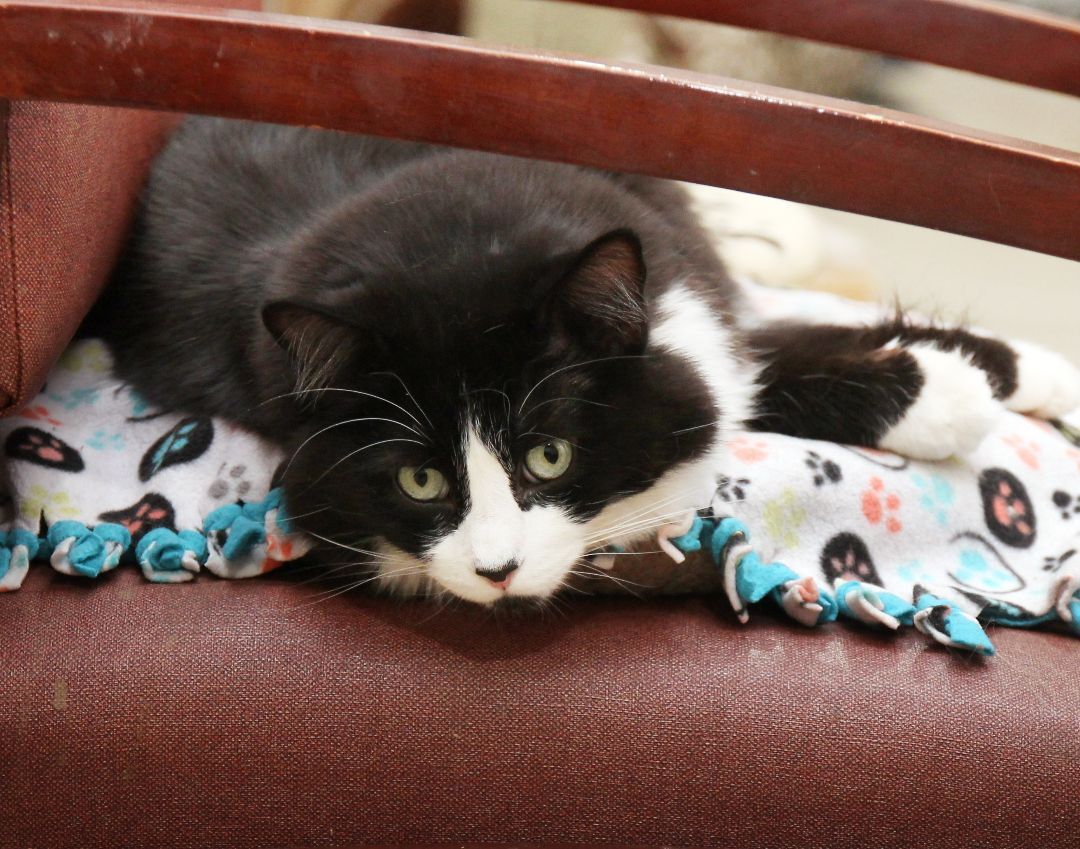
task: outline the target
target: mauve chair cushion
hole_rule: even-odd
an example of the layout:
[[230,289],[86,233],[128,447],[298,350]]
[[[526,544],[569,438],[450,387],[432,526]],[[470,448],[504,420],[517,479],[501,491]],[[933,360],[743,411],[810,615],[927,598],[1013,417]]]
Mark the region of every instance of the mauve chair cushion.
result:
[[112,108],[20,101],[0,101],[0,328],[6,343],[0,346],[0,413],[12,413],[34,396],[101,289],[121,247],[148,164],[177,117],[169,114]]
[[717,598],[567,598],[550,615],[493,617],[475,608],[344,595],[317,600],[321,587],[277,574],[241,583],[203,578],[188,585],[150,586],[131,568],[90,583],[67,579],[38,565],[22,591],[0,598],[0,717],[0,845],[46,847],[257,847],[432,843],[591,843],[751,847],[1073,847],[1080,838],[1080,645],[1069,635],[994,629],[1000,658],[970,662],[911,635],[896,637],[836,626],[810,631],[762,613],[740,627]]

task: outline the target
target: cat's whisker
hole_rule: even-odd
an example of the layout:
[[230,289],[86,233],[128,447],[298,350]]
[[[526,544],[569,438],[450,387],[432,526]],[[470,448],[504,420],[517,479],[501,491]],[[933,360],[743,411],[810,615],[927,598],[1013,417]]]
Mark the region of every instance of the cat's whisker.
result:
[[[519,406],[518,415],[521,415],[526,403],[539,386],[551,378],[570,369],[579,368],[600,363],[619,360],[649,358],[653,355],[645,354],[619,355],[598,358],[568,365],[554,370],[536,382],[526,394]],[[528,411],[531,415],[532,410]]]
[[347,577],[351,577],[350,574],[341,574],[347,570],[353,570],[367,566],[374,565],[369,562],[362,562],[358,561],[344,564],[329,568],[323,567],[323,570],[313,576],[296,583],[301,586],[320,581],[324,581],[330,579],[338,580]]
[[412,427],[396,420],[384,417],[361,417],[343,420],[327,426],[321,429],[304,440],[294,452],[287,463],[283,474],[287,474],[296,458],[305,447],[318,436],[333,429],[346,425],[367,422],[383,422],[397,425],[422,438],[424,434]]
[[636,591],[635,588],[642,589],[650,589],[645,585],[636,583],[613,575],[606,571],[597,569],[596,567],[586,561],[578,561],[587,567],[586,571],[575,573],[580,577],[591,579],[607,579],[613,582],[626,592],[638,598],[643,598],[642,594]]
[[411,419],[419,429],[423,430],[423,423],[405,408],[393,401],[377,394],[359,390],[337,387],[317,387],[297,390],[277,395],[266,400],[255,406],[261,406],[283,398],[314,393],[339,392],[366,397],[383,402],[397,409]]
[[685,499],[688,497],[687,493],[677,493],[673,495],[653,501],[642,507],[635,510],[623,517],[623,520],[633,519],[650,511],[670,504],[681,499]]
[[562,396],[545,400],[534,405],[529,412],[531,414],[545,405],[561,401],[566,401],[582,403],[609,409],[616,409],[613,405],[576,397],[568,396]]
[[635,522],[625,523],[598,531],[586,538],[586,544],[590,547],[601,541],[622,537],[642,531],[658,528],[669,521],[686,515],[687,511],[679,510],[653,516],[643,517]]
[[636,551],[629,551],[615,552],[613,551],[603,552],[604,556],[616,557],[639,556],[661,554],[665,553],[661,550],[656,548],[656,550]]
[[404,442],[422,445],[427,444],[418,440],[406,438],[393,438],[391,439],[381,440],[361,447],[350,452],[340,458],[323,471],[317,478],[310,483],[304,491],[308,491],[317,484],[336,467],[354,456],[364,451],[381,445],[393,443]]
[[[654,514],[654,512],[679,501],[686,500],[687,494],[679,494],[663,499],[659,499],[625,516],[620,517],[616,524],[594,531],[593,535],[611,535],[612,530],[619,530],[626,526],[632,525],[639,520],[648,523],[658,519],[666,518],[669,514]],[[682,509],[675,511],[671,511],[670,516],[684,515],[690,510]]]
[[301,608],[324,602],[377,580],[381,578],[390,577],[410,571],[410,567],[398,570],[372,575],[341,588],[335,588],[312,596],[310,601],[291,606],[289,609]]
[[389,371],[383,372],[371,372],[372,376],[388,375],[394,377],[400,384],[403,390],[427,422],[433,431],[435,427],[426,412],[416,399],[403,380],[397,373]]
[[718,426],[722,423],[723,419],[715,419],[715,420],[699,425],[672,431],[670,435],[675,436],[711,427]]
[[349,545],[309,531],[307,534],[314,538],[343,549],[351,551],[360,554],[386,560],[394,559],[389,555],[364,549]]
[[533,431],[527,431],[520,434],[520,436],[538,436],[546,439],[562,441],[570,445],[576,450],[586,453],[590,453],[590,450],[579,445],[564,438],[541,432]]
[[292,522],[298,519],[302,519],[325,511],[332,508],[328,505],[304,513],[295,515],[286,511],[286,517],[289,522]]

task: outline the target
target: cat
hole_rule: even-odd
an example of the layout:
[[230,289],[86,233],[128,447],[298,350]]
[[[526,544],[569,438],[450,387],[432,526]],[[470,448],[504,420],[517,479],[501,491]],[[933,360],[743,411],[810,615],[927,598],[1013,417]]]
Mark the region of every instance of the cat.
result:
[[1036,347],[1017,347],[964,330],[916,325],[901,317],[869,328],[788,324],[749,329],[740,326],[740,297],[677,183],[570,166],[326,131],[189,117],[153,166],[129,244],[96,314],[122,377],[157,407],[223,417],[261,434],[287,450],[278,476],[297,526],[319,543],[316,554],[330,568],[369,564],[380,586],[400,594],[443,593],[486,605],[550,597],[599,550],[675,530],[711,497],[731,432],[746,427],[888,449],[931,460],[974,448],[1006,407],[1052,417],[1080,403],[1080,376],[1064,359]]

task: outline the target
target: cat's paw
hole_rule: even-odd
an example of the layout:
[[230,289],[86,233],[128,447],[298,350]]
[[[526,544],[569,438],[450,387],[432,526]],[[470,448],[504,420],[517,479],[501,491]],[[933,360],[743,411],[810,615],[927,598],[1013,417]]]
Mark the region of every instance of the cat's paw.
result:
[[957,351],[943,351],[929,344],[916,344],[905,349],[917,362],[924,382],[914,402],[907,408],[899,421],[889,429],[879,443],[879,447],[916,459],[939,460],[974,450],[999,421],[1005,408],[994,396],[985,372],[973,365],[967,357]]
[[1011,342],[1011,346],[1017,355],[1017,389],[1004,401],[1009,410],[1045,418],[1056,418],[1080,408],[1080,370],[1061,355],[1033,344],[1022,342]]

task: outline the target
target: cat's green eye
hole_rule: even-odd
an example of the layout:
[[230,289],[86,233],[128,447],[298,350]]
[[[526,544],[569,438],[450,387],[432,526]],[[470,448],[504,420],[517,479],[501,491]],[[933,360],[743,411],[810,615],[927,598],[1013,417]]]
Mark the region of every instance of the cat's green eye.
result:
[[535,446],[529,450],[525,457],[526,472],[537,482],[544,482],[554,480],[562,476],[569,468],[572,458],[572,449],[570,444],[563,440],[557,439],[552,439]]
[[449,494],[449,483],[443,474],[434,468],[427,468],[407,466],[399,470],[397,476],[397,482],[402,491],[411,499],[422,502],[429,502],[443,499]]

